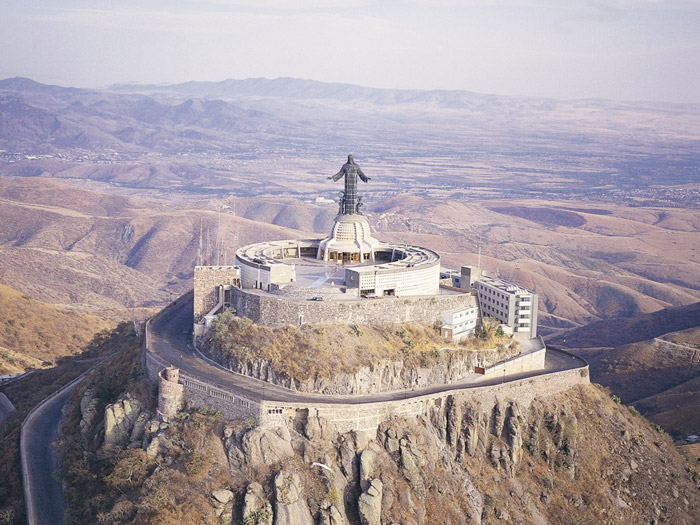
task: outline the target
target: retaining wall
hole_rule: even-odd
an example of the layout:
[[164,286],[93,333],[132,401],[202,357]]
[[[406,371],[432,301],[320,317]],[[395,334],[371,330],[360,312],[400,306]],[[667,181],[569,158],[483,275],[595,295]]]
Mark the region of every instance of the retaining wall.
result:
[[411,297],[390,297],[378,299],[341,300],[318,301],[296,300],[253,291],[234,288],[232,292],[232,306],[238,315],[246,317],[257,323],[272,327],[310,323],[329,324],[339,323],[350,324],[372,324],[413,322],[417,321],[431,323],[437,320],[440,314],[445,311],[470,306],[476,306],[476,298],[469,294],[458,294]]
[[[486,404],[498,398],[503,400],[516,399],[525,407],[536,397],[545,397],[559,393],[579,384],[590,383],[588,365],[579,368],[537,376],[490,386],[454,389],[439,393],[413,397],[408,397],[410,392],[406,392],[406,398],[383,402],[355,403],[285,403],[265,401],[254,401],[238,395],[232,390],[209,384],[181,371],[180,375],[185,401],[194,407],[208,407],[218,410],[227,418],[255,417],[261,426],[272,427],[285,423],[289,417],[293,419],[300,413],[325,418],[334,424],[341,433],[352,430],[373,433],[383,421],[398,417],[416,417],[429,414],[432,408],[443,406],[448,397],[456,396],[462,399],[473,399]],[[158,379],[160,370],[169,365],[147,351],[146,360],[149,377],[154,380]],[[522,362],[513,365],[516,369],[508,372],[517,372]]]
[[[461,400],[474,400],[486,404],[498,399],[504,400],[517,399],[520,404],[527,407],[535,397],[544,397],[557,394],[579,384],[590,384],[589,367],[585,361],[565,352],[561,352],[579,360],[583,366],[572,369],[544,374],[494,385],[459,388],[433,394],[410,397],[411,391],[406,391],[406,397],[390,401],[359,403],[286,403],[253,400],[239,395],[232,389],[202,381],[182,370],[180,376],[185,401],[194,407],[208,407],[219,411],[227,418],[233,419],[254,416],[261,426],[271,427],[286,423],[288,418],[296,418],[299,414],[322,417],[333,423],[341,433],[352,430],[374,433],[382,422],[396,417],[414,417],[429,415],[430,411],[444,406],[447,398],[454,396]],[[506,373],[516,373],[537,366],[541,369],[544,365],[545,350],[543,349],[491,368],[494,377],[506,367]],[[142,351],[149,378],[158,382],[160,372],[170,365],[148,350],[149,338],[149,321],[146,326],[146,334]]]
[[474,400],[486,405],[497,399],[505,400],[516,399],[522,406],[527,407],[535,397],[546,397],[565,391],[578,384],[589,384],[588,365],[581,368],[518,380],[496,385],[453,390],[421,396],[385,402],[354,404],[319,404],[315,406],[299,403],[262,402],[260,420],[261,426],[274,426],[282,424],[289,418],[293,418],[300,412],[324,418],[333,423],[341,433],[352,430],[374,433],[382,422],[394,418],[428,416],[432,407],[443,407],[448,397],[454,396],[461,400]]
[[546,349],[543,343],[543,348],[539,350],[525,354],[501,363],[496,364],[490,367],[485,369],[484,375],[488,377],[498,376],[500,374],[510,374],[541,370],[545,369]]

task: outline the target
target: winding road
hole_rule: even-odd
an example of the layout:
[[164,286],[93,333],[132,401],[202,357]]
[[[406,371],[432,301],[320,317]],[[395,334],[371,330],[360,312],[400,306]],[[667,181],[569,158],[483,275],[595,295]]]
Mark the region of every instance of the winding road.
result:
[[474,388],[493,385],[554,372],[587,366],[585,360],[550,347],[547,352],[544,370],[535,371],[488,378],[478,374],[472,374],[459,381],[418,389],[359,395],[333,395],[299,392],[230,371],[206,359],[193,349],[191,342],[191,328],[193,324],[193,300],[191,293],[184,296],[156,316],[152,321],[149,333],[149,351],[156,355],[163,361],[183,371],[191,376],[226,390],[235,391],[241,396],[254,401],[264,400],[268,401],[360,404],[398,400],[462,388]]
[[90,360],[96,362],[92,367],[45,399],[33,409],[29,413],[22,423],[20,439],[20,447],[22,475],[27,521],[29,525],[62,525],[65,505],[61,479],[54,474],[60,470],[60,463],[52,445],[58,438],[63,409],[73,390],[87,374],[111,356],[107,356]]
[[[550,347],[547,352],[544,370],[487,378],[478,374],[473,374],[457,382],[413,390],[362,395],[329,395],[299,392],[230,371],[212,362],[193,349],[191,342],[191,329],[193,322],[193,302],[191,293],[184,296],[159,313],[152,321],[147,329],[147,349],[165,362],[178,368],[195,378],[205,381],[222,389],[233,391],[254,401],[271,401],[311,403],[337,403],[360,404],[406,399],[461,388],[467,389],[493,385],[587,366],[585,360]],[[29,414],[22,425],[21,446],[23,477],[28,524],[63,524],[64,500],[60,481],[53,476],[59,465],[51,445],[57,438],[63,408],[72,390],[83,378],[84,374],[46,399]]]

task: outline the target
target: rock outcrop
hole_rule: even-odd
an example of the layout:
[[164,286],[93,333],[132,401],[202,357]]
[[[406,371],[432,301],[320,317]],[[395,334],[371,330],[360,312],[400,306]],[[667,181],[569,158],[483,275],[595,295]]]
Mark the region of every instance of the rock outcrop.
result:
[[290,468],[284,468],[276,475],[274,480],[275,500],[274,525],[315,525],[307,503],[303,498],[303,485],[300,477],[298,473]]
[[142,407],[141,403],[138,399],[128,396],[110,405],[105,408],[104,424],[105,436],[105,444],[120,445],[124,445],[128,443],[135,423],[141,413]]
[[223,357],[224,353],[216,348],[208,348],[208,342],[203,342],[202,351],[209,356],[234,372],[303,392],[320,393],[332,395],[366,394],[426,387],[431,385],[453,383],[473,373],[475,366],[489,366],[498,361],[515,357],[520,353],[520,349],[514,345],[498,352],[494,349],[477,352],[450,352],[439,362],[430,366],[409,367],[401,360],[394,361],[382,360],[370,366],[363,367],[353,373],[338,372],[331,377],[314,377],[304,380],[292,378],[287,375],[278,373],[270,362],[261,359],[241,360],[233,356]]
[[358,502],[358,511],[362,525],[381,525],[383,484],[380,479],[371,479],[367,490],[360,495]]
[[90,433],[92,426],[96,421],[98,416],[99,400],[94,397],[94,393],[92,388],[90,388],[85,390],[81,398],[80,403],[81,420],[80,421],[80,431],[84,438]]
[[254,467],[258,467],[264,465],[271,465],[279,462],[294,455],[294,451],[291,445],[291,437],[288,427],[278,427],[274,429],[256,428],[248,432],[242,437],[241,446],[242,451],[248,463]]
[[230,490],[224,489],[219,489],[212,492],[211,499],[216,515],[219,519],[219,523],[223,525],[232,523],[233,502],[234,494]]
[[273,511],[272,506],[265,497],[263,491],[263,487],[259,483],[255,482],[248,485],[245,495],[243,505],[243,519],[245,524],[252,525],[273,525]]
[[[588,385],[546,398],[514,399],[501,390],[496,398],[470,391],[453,395],[427,408],[423,417],[389,419],[371,434],[355,431],[340,433],[336,427],[310,410],[289,411],[285,424],[275,428],[249,428],[244,421],[225,422],[210,414],[184,410],[186,416],[167,422],[138,415],[140,407],[127,397],[110,406],[104,416],[113,418],[108,435],[125,449],[140,443],[146,454],[104,448],[103,453],[138,459],[154,468],[152,478],[142,484],[145,501],[114,502],[105,516],[117,516],[122,509],[150,508],[159,497],[163,506],[178,504],[154,480],[186,487],[198,487],[189,497],[198,497],[199,506],[181,507],[200,514],[199,522],[240,522],[250,525],[311,525],[473,523],[557,523],[578,521],[584,523],[690,523],[700,509],[694,477],[673,459],[675,452],[669,440],[597,388]],[[89,413],[90,396],[84,396],[80,414]],[[99,436],[99,424],[88,425]]]

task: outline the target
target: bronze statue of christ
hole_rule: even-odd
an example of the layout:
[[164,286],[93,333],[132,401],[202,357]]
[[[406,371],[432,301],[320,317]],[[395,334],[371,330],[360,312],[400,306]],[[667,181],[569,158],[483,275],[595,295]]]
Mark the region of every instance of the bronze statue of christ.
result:
[[348,155],[348,161],[342,167],[338,173],[333,176],[328,178],[336,181],[345,176],[345,181],[344,192],[341,193],[340,204],[340,209],[339,213],[344,215],[359,214],[362,204],[362,198],[357,196],[357,180],[358,176],[365,183],[371,179],[363,173],[360,167],[356,164],[352,155]]

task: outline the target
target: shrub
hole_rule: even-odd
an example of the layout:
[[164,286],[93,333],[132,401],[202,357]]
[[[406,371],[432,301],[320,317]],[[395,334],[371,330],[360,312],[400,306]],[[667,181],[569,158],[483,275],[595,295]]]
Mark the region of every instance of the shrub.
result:
[[121,453],[117,462],[112,471],[104,480],[107,485],[122,491],[140,486],[149,474],[154,466],[153,460],[141,449],[129,449]]
[[194,452],[191,456],[185,463],[185,469],[188,474],[193,476],[197,476],[201,474],[210,467],[210,462],[208,458],[203,454],[198,452]]

